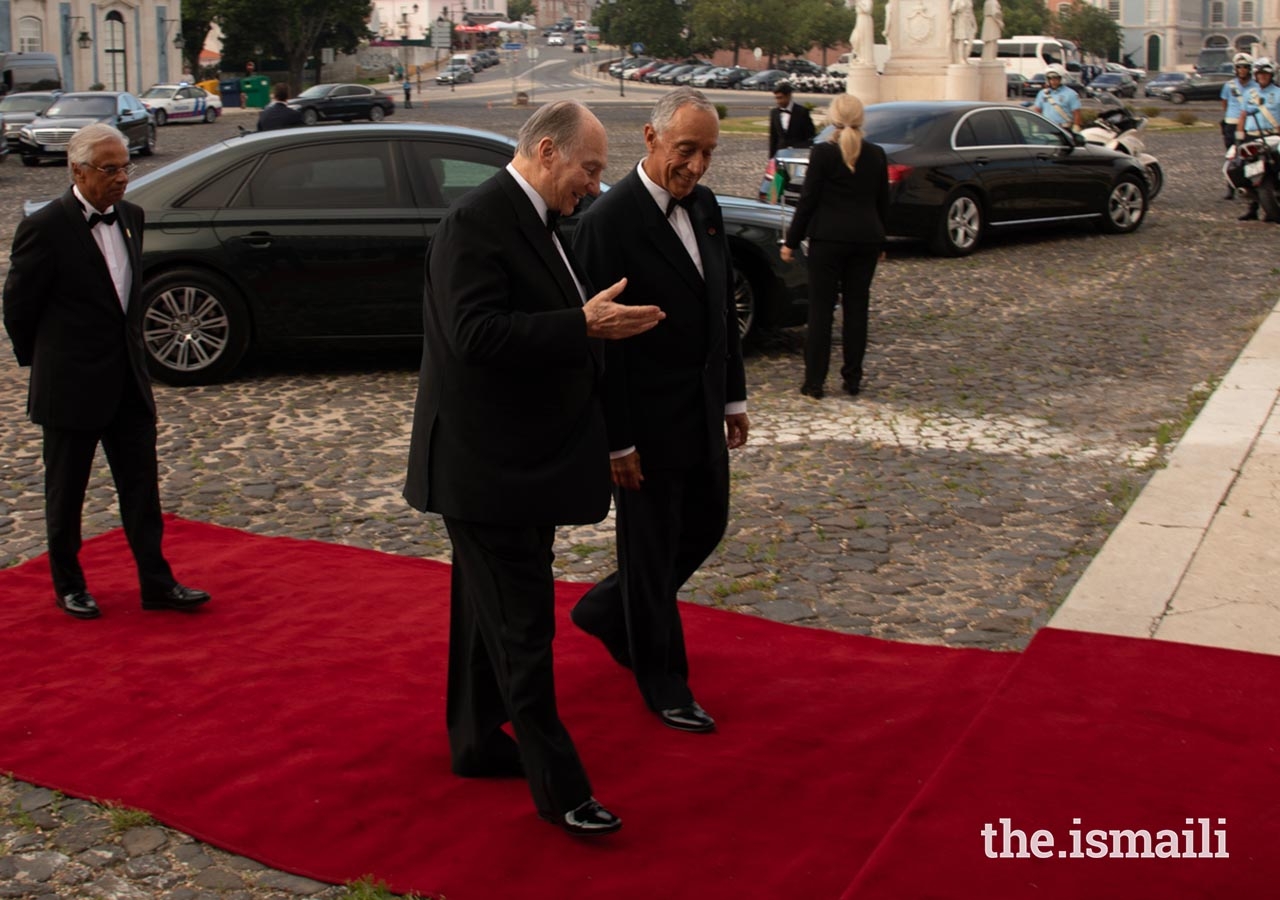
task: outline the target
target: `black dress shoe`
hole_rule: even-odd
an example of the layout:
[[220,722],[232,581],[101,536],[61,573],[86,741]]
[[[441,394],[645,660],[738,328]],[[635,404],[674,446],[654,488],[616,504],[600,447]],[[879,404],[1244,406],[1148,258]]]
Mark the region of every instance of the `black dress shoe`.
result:
[[210,596],[207,592],[185,586],[181,584],[176,584],[166,590],[144,590],[142,594],[142,606],[144,610],[168,610],[191,611],[209,601]]
[[1226,193],[1222,199],[1227,200],[1234,200],[1236,196],[1236,189],[1233,187],[1229,187]]
[[660,710],[659,715],[664,724],[674,729],[689,732],[709,732],[715,730],[716,723],[697,702],[693,702],[689,706]]
[[91,619],[98,618],[101,614],[95,598],[86,591],[76,591],[56,598],[56,605],[68,614],[78,619]]
[[843,383],[843,389],[845,393],[852,396],[856,396],[860,394],[860,385],[855,383],[847,381]]
[[1259,208],[1257,204],[1251,204],[1244,214],[1238,217],[1238,221],[1256,221],[1258,218],[1258,212]]
[[545,820],[559,826],[572,835],[581,836],[591,836],[607,834],[618,831],[622,825],[621,819],[606,809],[595,798],[590,798],[574,810],[564,813],[561,817],[539,810],[539,816]]
[[800,394],[817,399],[822,399],[825,394],[824,386],[820,385],[804,384],[800,390]]

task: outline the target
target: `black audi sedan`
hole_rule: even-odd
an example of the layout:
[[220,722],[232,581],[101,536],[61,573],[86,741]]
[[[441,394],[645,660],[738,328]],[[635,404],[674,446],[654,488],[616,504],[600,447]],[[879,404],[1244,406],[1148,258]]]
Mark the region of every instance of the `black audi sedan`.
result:
[[76,131],[89,124],[104,123],[118,128],[127,138],[130,152],[146,156],[153,154],[156,144],[156,126],[153,117],[137,97],[127,92],[93,91],[60,94],[45,111],[18,130],[17,149],[25,166],[36,166],[45,158],[65,160],[69,141]]
[[[384,350],[421,345],[424,260],[429,241],[449,205],[510,162],[516,144],[506,136],[467,129],[413,124],[359,125],[343,128],[298,128],[234,137],[171,163],[133,181],[126,196],[146,210],[142,299],[144,338],[153,376],[175,385],[214,383],[229,378],[247,351],[342,347]],[[749,337],[763,328],[801,322],[807,297],[805,267],[782,264],[777,247],[788,218],[778,207],[738,198],[720,197],[734,270],[734,289],[741,330]],[[568,218],[560,226],[566,234],[575,222]]]
[[367,119],[372,122],[379,122],[395,111],[395,102],[389,95],[364,85],[348,84],[316,84],[286,102],[291,107],[300,110],[304,125],[314,125],[321,121],[348,121],[358,119]]
[[[1141,226],[1148,208],[1148,187],[1142,167],[1128,155],[1089,144],[1028,109],[955,100],[951,102],[895,102],[867,106],[864,136],[885,149],[889,165],[890,205],[887,229],[891,237],[924,240],[938,254],[957,256],[973,252],[987,233],[1015,231],[1030,226],[1091,222],[1106,233],[1129,233]],[[789,174],[788,194],[796,197],[802,185],[809,154],[808,147],[779,151],[778,158]],[[823,131],[816,140],[824,140],[830,131]]]

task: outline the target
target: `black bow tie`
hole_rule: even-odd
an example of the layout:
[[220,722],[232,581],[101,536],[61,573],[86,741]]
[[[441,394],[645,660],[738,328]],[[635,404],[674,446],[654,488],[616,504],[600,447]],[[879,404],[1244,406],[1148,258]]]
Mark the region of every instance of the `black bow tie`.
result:
[[91,213],[87,221],[89,229],[93,229],[100,221],[110,226],[114,226],[117,220],[117,213],[113,211],[105,214]]
[[557,233],[557,228],[558,220],[561,214],[557,211],[548,209],[546,216],[546,227],[549,232]]
[[688,212],[693,208],[695,200],[695,194],[692,192],[682,198],[678,199],[673,196],[669,199],[666,209],[665,215],[669,218],[677,206],[683,207]]

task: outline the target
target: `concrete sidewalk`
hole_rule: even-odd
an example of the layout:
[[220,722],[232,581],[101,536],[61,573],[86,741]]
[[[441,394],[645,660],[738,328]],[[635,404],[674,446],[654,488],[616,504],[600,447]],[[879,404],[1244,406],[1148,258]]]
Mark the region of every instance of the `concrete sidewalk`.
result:
[[1280,317],[1280,303],[1269,314],[1176,447],[1167,467],[1154,475],[1049,623],[1052,627],[1182,642],[1280,655]]

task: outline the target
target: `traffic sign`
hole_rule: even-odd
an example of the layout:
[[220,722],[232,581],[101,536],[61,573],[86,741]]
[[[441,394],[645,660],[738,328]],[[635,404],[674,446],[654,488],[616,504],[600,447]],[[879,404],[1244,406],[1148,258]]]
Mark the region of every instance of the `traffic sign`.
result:
[[517,51],[524,48],[524,44],[520,42],[508,42],[503,44],[503,50]]

